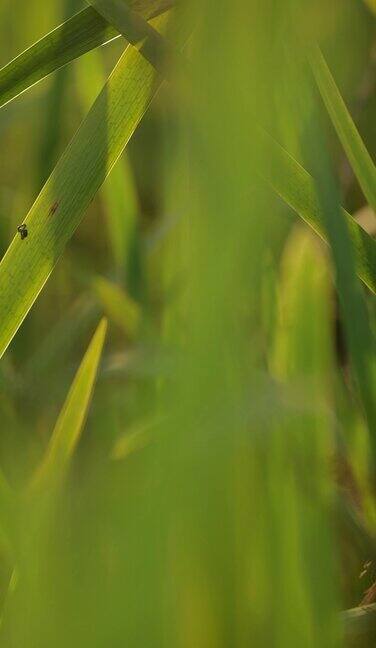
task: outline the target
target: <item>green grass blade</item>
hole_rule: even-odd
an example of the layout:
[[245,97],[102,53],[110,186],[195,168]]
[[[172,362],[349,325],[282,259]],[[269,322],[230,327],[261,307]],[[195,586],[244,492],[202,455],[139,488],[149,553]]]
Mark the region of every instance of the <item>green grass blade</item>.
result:
[[[7,103],[51,73],[96,47],[104,44],[120,34],[109,23],[91,7],[88,7],[59,26],[19,55],[0,70],[0,107]],[[146,19],[153,18],[168,9],[172,4],[171,0],[130,0],[130,5]]]
[[[60,146],[64,130],[66,113],[65,110],[65,100],[69,91],[69,82],[72,69],[69,65],[56,72],[47,87],[44,97],[40,121],[42,125],[39,136],[39,146],[38,159],[36,160],[35,177],[36,186],[40,189],[48,178],[58,159],[60,152]],[[61,0],[61,5],[59,11],[59,18],[63,21],[67,20],[74,13],[76,6],[76,0]]]
[[[270,164],[261,172],[265,179],[271,184],[278,195],[296,211],[298,215],[310,225],[323,239],[327,240],[326,231],[320,206],[313,179],[307,171],[284,149],[264,131],[260,131],[262,144],[265,148]],[[355,256],[356,270],[359,277],[373,293],[376,293],[376,243],[355,221],[347,212],[343,209],[353,245]]]
[[311,381],[312,396],[316,403],[312,408],[313,416],[319,415],[319,407],[323,408],[327,394],[327,380],[328,372],[334,370],[334,360],[332,346],[332,326],[331,322],[332,312],[332,290],[328,255],[324,253],[323,247],[308,229],[300,226],[293,230],[288,239],[283,253],[281,265],[281,283],[279,291],[279,305],[273,357],[273,369],[279,380],[307,378]]
[[89,0],[90,4],[119,32],[131,43],[134,45],[140,44],[139,50],[148,61],[159,71],[163,74],[166,69],[168,60],[173,58],[168,51],[168,46],[163,37],[139,14],[130,7],[127,3],[122,0]]
[[[332,396],[330,386],[335,366],[332,337],[332,287],[330,279],[329,256],[308,228],[298,227],[291,233],[282,256],[280,279],[278,287],[278,316],[275,329],[274,360],[274,370],[280,384],[296,391],[296,399],[300,393],[300,409],[284,421],[282,416],[276,427],[273,447],[268,448],[268,459],[272,465],[271,476],[280,468],[284,483],[279,485],[278,506],[281,510],[282,522],[279,533],[281,544],[290,547],[282,561],[282,581],[289,581],[294,573],[297,580],[303,569],[313,585],[305,592],[310,599],[310,611],[318,604],[321,615],[326,618],[327,646],[338,646],[338,621],[333,609],[333,601],[337,599],[336,585],[331,570],[324,570],[319,597],[315,577],[315,567],[317,563],[317,548],[309,541],[304,550],[304,566],[299,561],[299,553],[291,551],[317,528],[321,528],[319,541],[323,555],[330,556],[333,549],[333,543],[326,518],[326,509],[331,495],[323,468],[329,457],[333,455],[332,416],[330,405]],[[295,488],[309,465],[309,488]],[[282,600],[282,618],[287,617],[290,601]],[[307,623],[305,635],[309,638],[312,628],[309,617],[300,623]],[[281,645],[289,646],[288,635]],[[313,497],[317,497],[315,505],[311,505]],[[320,645],[316,638],[311,645]]]
[[337,133],[345,150],[351,165],[367,200],[370,205],[376,213],[376,168],[353,121],[331,73],[323,55],[318,46],[314,46],[310,52],[310,59],[312,70],[324,102]]
[[337,289],[346,342],[348,347],[352,370],[352,376],[357,387],[359,397],[371,436],[372,452],[371,462],[373,469],[376,464],[376,402],[375,398],[376,388],[376,351],[375,342],[369,320],[364,293],[356,275],[356,267],[354,249],[344,215],[340,208],[338,191],[325,146],[325,141],[317,125],[318,121],[317,116],[308,147],[309,160],[314,172],[324,225],[331,251]]
[[[112,253],[118,279],[127,281],[131,273],[129,271],[137,246],[139,204],[135,180],[128,155],[124,153],[119,160],[104,183],[99,193],[106,217],[108,237]],[[77,66],[77,81],[79,96],[85,114],[90,108],[94,98],[103,86],[105,81],[103,58],[100,50],[95,50],[83,58]]]
[[17,233],[0,265],[0,307],[1,319],[0,342],[0,356],[3,354],[43,287],[65,247],[81,220],[88,206],[125,147],[149,105],[160,84],[154,69],[139,53],[136,49],[130,46],[122,56],[94,105],[69,145],[38,197],[25,220],[28,236],[23,241]]
[[64,474],[79,440],[87,415],[105,339],[107,327],[107,322],[104,318],[100,323],[95,333],[77,372],[57,421],[49,444],[44,457],[32,481],[32,489],[47,485],[51,482],[56,483]]
[[138,221],[139,211],[139,203],[133,170],[129,158],[123,155],[120,161],[114,168],[101,189],[101,198],[105,211],[108,237],[112,252],[117,278],[124,281],[128,284],[131,279],[132,269],[137,260],[139,241]]

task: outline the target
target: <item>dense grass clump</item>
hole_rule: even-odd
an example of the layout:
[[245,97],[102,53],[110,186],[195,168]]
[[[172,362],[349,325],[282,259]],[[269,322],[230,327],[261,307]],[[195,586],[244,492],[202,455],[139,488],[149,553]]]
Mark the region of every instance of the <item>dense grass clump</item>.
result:
[[376,350],[375,346],[376,222],[374,15],[373,1],[232,0],[213,3],[208,0],[54,0],[41,9],[37,1],[4,2],[0,9],[0,138],[0,359],[0,647],[103,646],[198,648],[244,647],[307,648],[371,645],[375,637],[376,438]]

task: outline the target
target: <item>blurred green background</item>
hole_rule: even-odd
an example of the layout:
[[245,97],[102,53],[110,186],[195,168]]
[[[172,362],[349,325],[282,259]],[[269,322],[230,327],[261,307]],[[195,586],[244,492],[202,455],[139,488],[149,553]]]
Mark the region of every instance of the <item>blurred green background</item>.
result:
[[[357,399],[328,249],[257,176],[257,167],[268,164],[267,154],[255,143],[255,124],[263,126],[313,174],[329,160],[340,202],[372,232],[372,216],[329,119],[300,69],[301,40],[291,37],[291,24],[304,42],[307,24],[319,41],[333,75],[371,155],[375,152],[376,58],[375,20],[370,6],[360,0],[304,1],[301,30],[290,15],[294,2],[193,1],[180,4],[196,28],[186,50],[190,63],[189,81],[178,68],[173,82],[163,86],[125,151],[92,204],[45,287],[0,363],[0,454],[2,471],[14,488],[22,488],[41,459],[72,379],[102,314],[109,319],[108,337],[88,418],[67,482],[46,513],[34,503],[15,515],[19,562],[16,568],[4,547],[0,568],[0,589],[2,606],[1,645],[39,648],[47,645],[211,648],[225,646],[319,647],[344,645],[338,611],[357,606],[375,577],[373,566],[359,579],[364,563],[375,559],[376,512],[371,474],[369,433]],[[120,37],[53,74],[0,110],[0,249],[3,253],[125,47]],[[0,66],[8,61],[84,6],[80,0],[20,1],[2,0],[0,11]],[[375,297],[365,290],[369,319],[375,333]],[[318,158],[309,152],[322,141]],[[168,34],[174,39],[174,17]]]

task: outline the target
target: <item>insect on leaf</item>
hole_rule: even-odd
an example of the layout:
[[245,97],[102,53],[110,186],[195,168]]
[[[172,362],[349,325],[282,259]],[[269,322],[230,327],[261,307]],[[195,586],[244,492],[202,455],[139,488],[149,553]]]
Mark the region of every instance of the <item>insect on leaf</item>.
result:
[[[152,67],[135,48],[128,46],[90,111],[53,171],[31,209],[25,221],[29,236],[23,241],[17,234],[0,264],[0,311],[2,315],[2,324],[0,332],[0,357],[4,352],[42,289],[64,249],[80,222],[88,206],[106,178],[134,132],[161,83],[161,79]],[[51,208],[57,201],[59,206],[55,213],[51,213]],[[162,27],[167,21],[162,17],[157,20]]]

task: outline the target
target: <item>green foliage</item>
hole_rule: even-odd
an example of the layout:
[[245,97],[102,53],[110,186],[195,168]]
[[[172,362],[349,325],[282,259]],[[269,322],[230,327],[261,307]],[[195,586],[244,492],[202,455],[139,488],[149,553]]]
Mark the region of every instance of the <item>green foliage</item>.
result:
[[65,473],[70,460],[77,446],[87,414],[105,338],[107,325],[106,319],[101,321],[78,370],[56,424],[44,457],[32,481],[31,491],[39,493],[43,490],[48,491],[56,481],[59,482]]
[[[20,55],[0,70],[0,105],[4,105],[35,84],[46,76],[89,51],[108,42],[120,34],[110,25],[96,11],[89,7],[69,19]],[[146,3],[142,0],[136,0],[131,4],[148,19],[154,17],[168,8],[172,4],[167,0],[150,0]]]
[[311,58],[313,71],[322,95],[322,96],[338,135],[343,145],[369,205],[376,211],[376,168],[354,124],[332,76],[320,49],[316,46],[312,50]]
[[[113,260],[119,280],[129,278],[132,254],[132,245],[136,243],[138,230],[137,215],[139,209],[137,191],[129,158],[123,154],[106,179],[100,191],[100,195],[105,207],[105,213],[108,230],[108,236],[113,256]],[[105,82],[103,59],[99,51],[95,50],[83,59],[77,69],[77,81],[79,94],[85,114],[90,109],[93,99],[102,88]]]
[[[4,352],[52,271],[65,246],[77,227],[85,211],[135,130],[158,87],[153,69],[135,49],[128,49],[122,57],[100,95],[39,195],[25,221],[29,236],[24,241],[17,233],[0,265],[0,309],[2,313],[2,328],[0,338],[0,356]],[[99,128],[105,124],[107,128]]]
[[[230,648],[340,648],[358,615],[339,612],[357,606],[373,577],[371,567],[359,581],[363,563],[375,560],[376,241],[361,225],[357,213],[366,200],[375,209],[375,168],[372,160],[374,91],[369,79],[372,35],[371,11],[357,0],[310,3],[236,0],[214,4],[204,0],[92,0],[86,9],[76,0],[54,0],[42,15],[37,0],[13,5],[7,0],[0,8],[2,27],[0,83],[0,243],[5,253],[0,264],[0,647],[92,646]],[[87,347],[94,325],[103,318]]]
[[[325,240],[327,239],[326,229],[321,206],[313,178],[295,159],[266,133],[261,133],[262,144],[269,153],[269,159],[263,175],[279,195]],[[347,223],[347,227],[352,240],[353,253],[355,257],[357,273],[359,277],[374,294],[376,290],[376,242],[356,222],[347,211],[343,210]]]

